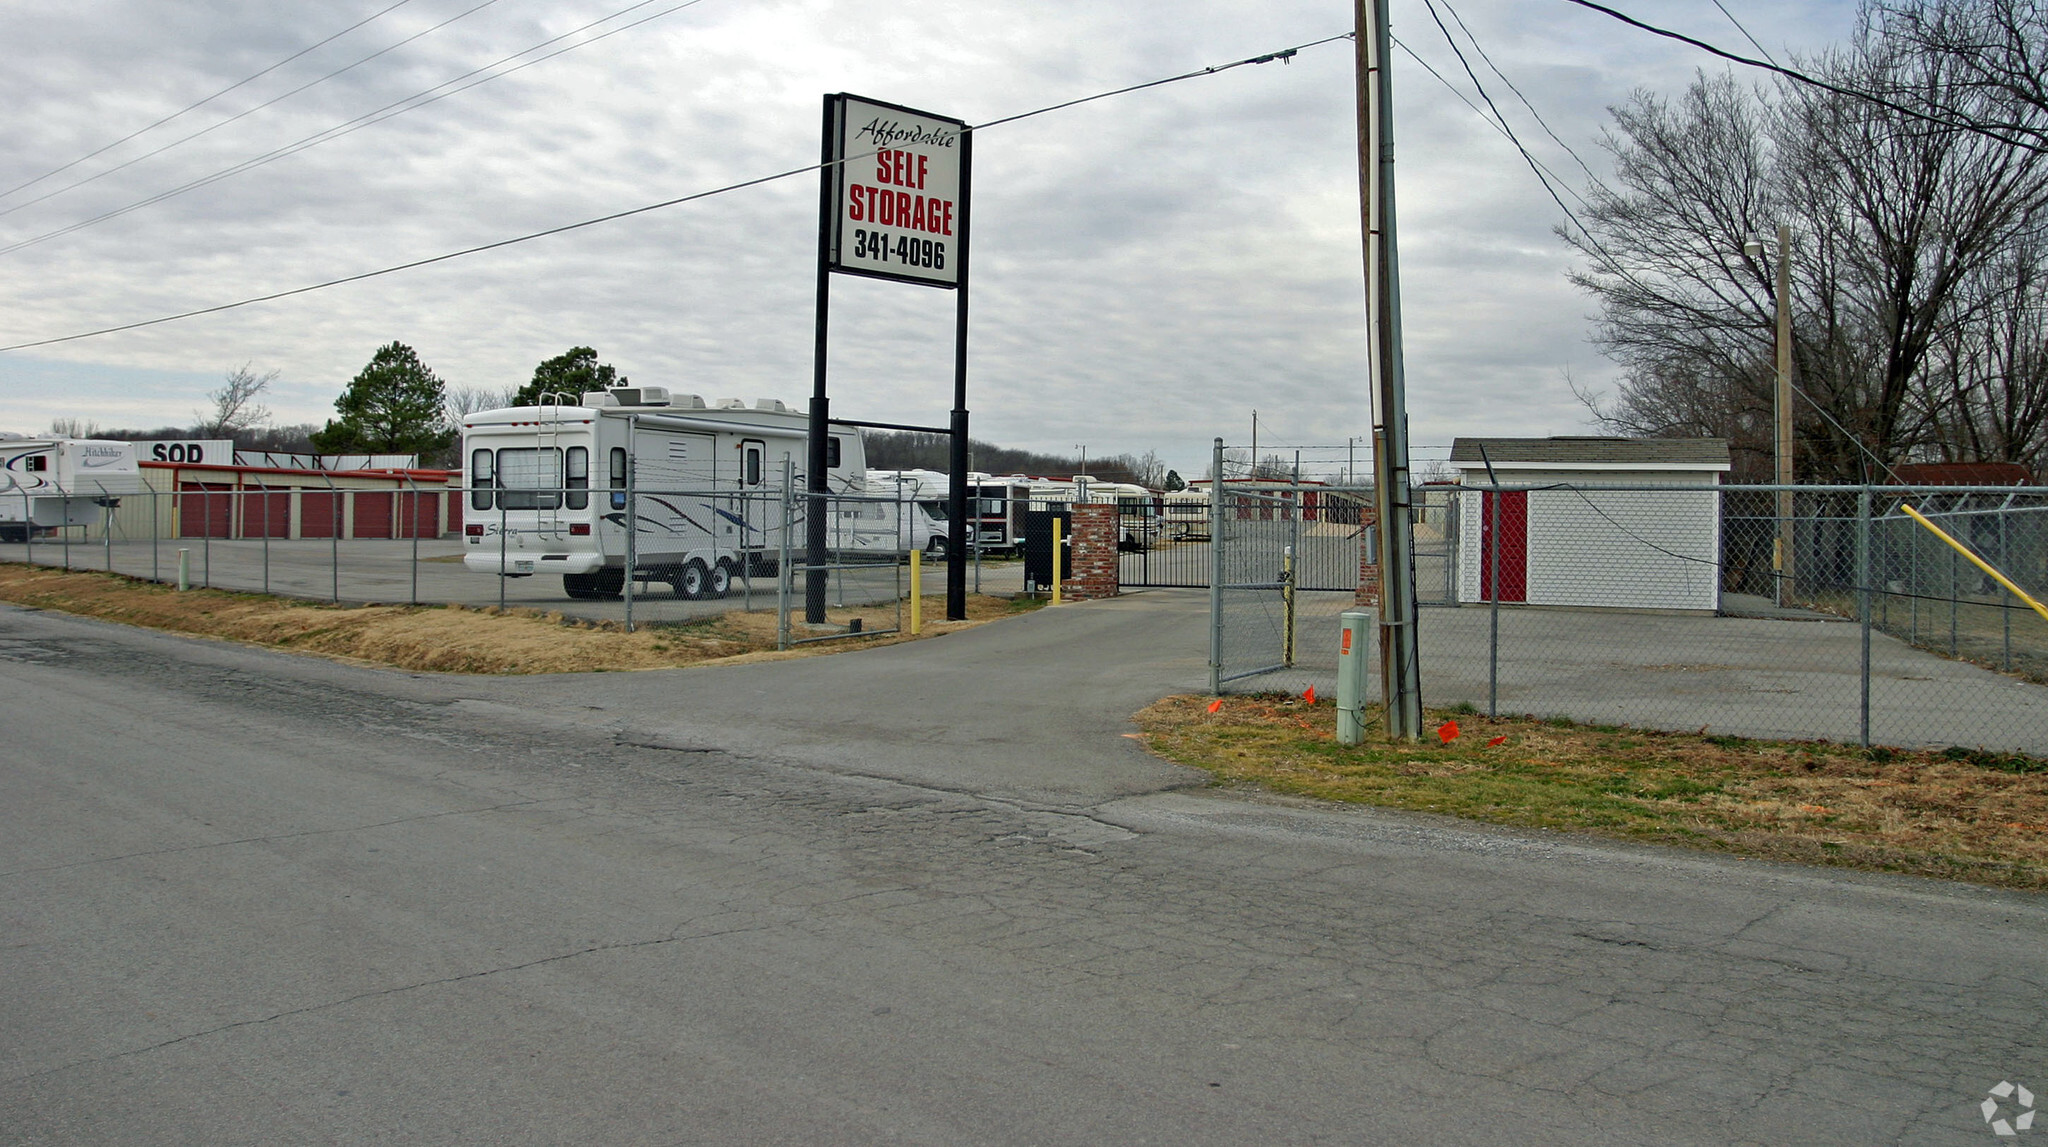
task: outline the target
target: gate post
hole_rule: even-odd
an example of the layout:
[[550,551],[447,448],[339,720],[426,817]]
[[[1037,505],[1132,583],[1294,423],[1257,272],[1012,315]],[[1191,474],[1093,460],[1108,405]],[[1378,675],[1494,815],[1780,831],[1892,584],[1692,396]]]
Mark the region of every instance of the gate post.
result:
[[1113,503],[1081,503],[1071,507],[1072,539],[1072,568],[1062,586],[1062,597],[1075,601],[1113,597],[1119,595],[1119,507]]

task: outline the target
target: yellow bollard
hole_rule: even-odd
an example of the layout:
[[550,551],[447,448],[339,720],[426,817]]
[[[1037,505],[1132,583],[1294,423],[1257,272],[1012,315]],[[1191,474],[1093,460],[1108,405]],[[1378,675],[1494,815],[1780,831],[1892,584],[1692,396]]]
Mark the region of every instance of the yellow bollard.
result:
[[1063,576],[1061,543],[1062,545],[1062,531],[1060,521],[1055,517],[1052,523],[1052,591],[1050,601],[1052,605],[1060,605],[1062,600],[1061,587]]
[[909,631],[913,637],[921,633],[921,608],[922,598],[921,575],[921,551],[912,548],[909,555],[910,585],[910,620]]

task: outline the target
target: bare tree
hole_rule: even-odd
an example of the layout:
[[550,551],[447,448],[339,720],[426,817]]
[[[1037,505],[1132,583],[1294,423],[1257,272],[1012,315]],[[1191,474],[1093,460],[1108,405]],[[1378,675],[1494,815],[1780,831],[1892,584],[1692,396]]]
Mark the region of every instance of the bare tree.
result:
[[280,374],[276,369],[258,374],[246,363],[228,372],[221,388],[207,393],[213,405],[212,412],[195,412],[195,434],[209,438],[232,438],[238,433],[259,427],[270,420],[270,411],[258,401]]
[[101,427],[94,421],[71,417],[54,419],[51,424],[50,434],[55,437],[81,439],[98,438],[104,433]]
[[521,388],[514,386],[488,387],[470,386],[453,386],[446,388],[447,413],[451,422],[459,422],[463,416],[485,410],[505,408],[516,404],[515,397]]
[[[1770,448],[1775,254],[1741,256],[1745,240],[1791,223],[1797,454],[1804,479],[1855,480],[1892,461],[1964,451],[1951,392],[1972,370],[1948,357],[1999,335],[1988,323],[2014,272],[2013,253],[2038,238],[2048,202],[2048,154],[2006,144],[1967,128],[1936,126],[1874,101],[1807,86],[1744,89],[1727,76],[1700,76],[1675,105],[1642,91],[1618,109],[1606,145],[1616,158],[1617,187],[1594,189],[1585,219],[1591,237],[1566,237],[1589,261],[1573,280],[1602,302],[1598,341],[1625,369],[1617,400],[1596,412],[1608,425],[1638,434],[1711,434],[1731,439],[1739,477],[1762,477]],[[1898,40],[1871,23],[1850,43],[1804,65],[1848,91],[1920,91],[1927,102],[1988,118],[2013,111],[1971,86],[1952,60]]]

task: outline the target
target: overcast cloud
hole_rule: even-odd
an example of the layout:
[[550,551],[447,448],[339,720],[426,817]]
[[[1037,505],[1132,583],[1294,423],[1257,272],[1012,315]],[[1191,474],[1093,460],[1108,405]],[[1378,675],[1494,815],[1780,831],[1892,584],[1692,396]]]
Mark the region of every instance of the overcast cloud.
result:
[[[941,3],[931,0],[706,0],[424,108],[104,222],[0,255],[0,345],[59,336],[349,275],[765,175],[816,160],[820,94],[842,90],[978,122],[1349,31],[1351,7],[1328,0]],[[974,436],[1006,445],[1095,456],[1152,450],[1185,472],[1201,472],[1211,436],[1243,442],[1258,409],[1261,447],[1337,446],[1368,434],[1351,45],[1340,40],[1283,63],[1246,67],[991,129],[977,137],[970,381]],[[140,331],[0,354],[0,430],[42,431],[58,416],[126,426],[189,422],[228,368],[282,372],[270,405],[280,422],[318,421],[379,344],[406,341],[453,386],[520,384],[540,360],[585,343],[634,380],[704,397],[809,395],[817,182],[807,175],[446,264]],[[1550,231],[1563,217],[1506,141],[1410,59],[1396,52],[1398,201],[1411,429],[1418,445],[1445,446],[1455,434],[1583,433],[1587,422],[1565,379],[1603,386],[1611,369],[1587,343],[1589,303],[1564,281],[1569,254]],[[0,11],[11,64],[0,76],[0,189],[26,182],[276,62],[392,1],[15,0]],[[32,239],[231,167],[622,9],[632,0],[498,0],[336,78],[77,188],[30,201],[194,133],[475,7],[480,0],[412,0],[360,29],[168,125],[0,200],[0,248]],[[1459,0],[1458,11],[1499,66],[1596,171],[1604,112],[1638,86],[1676,92],[1710,57],[1557,0]],[[836,414],[942,425],[951,400],[951,294],[842,277],[834,282],[832,389]],[[1852,3],[1723,1],[1772,53],[1812,51],[1849,33]],[[1710,0],[1628,0],[1631,14],[1746,52],[1747,43]],[[1395,33],[1461,88],[1468,85],[1420,0],[1395,0]],[[1493,76],[1480,73],[1526,143],[1560,174],[1577,170]],[[657,0],[618,22],[676,8]]]

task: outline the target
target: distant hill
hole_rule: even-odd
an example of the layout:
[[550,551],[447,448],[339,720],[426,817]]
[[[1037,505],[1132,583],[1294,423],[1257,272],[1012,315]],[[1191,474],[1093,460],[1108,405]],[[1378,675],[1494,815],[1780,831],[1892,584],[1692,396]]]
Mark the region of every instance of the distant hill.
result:
[[[864,438],[867,467],[874,469],[926,469],[945,472],[950,468],[950,438],[942,434],[906,431],[865,430]],[[1082,472],[1078,458],[1001,447],[984,441],[970,439],[971,470],[1000,475],[1018,473],[1049,477],[1068,477]],[[1127,454],[1088,458],[1087,474],[1106,481],[1132,482],[1157,488],[1163,480],[1165,470],[1151,452],[1140,458]]]

